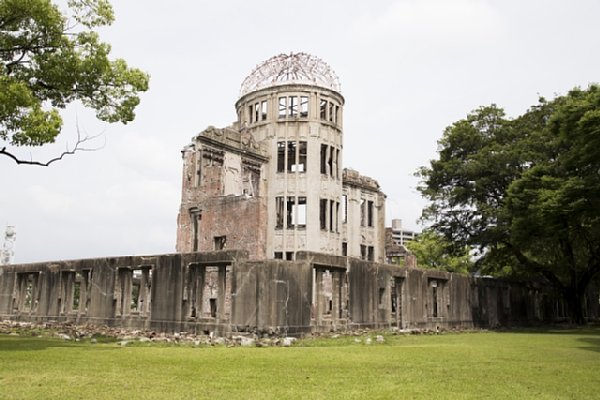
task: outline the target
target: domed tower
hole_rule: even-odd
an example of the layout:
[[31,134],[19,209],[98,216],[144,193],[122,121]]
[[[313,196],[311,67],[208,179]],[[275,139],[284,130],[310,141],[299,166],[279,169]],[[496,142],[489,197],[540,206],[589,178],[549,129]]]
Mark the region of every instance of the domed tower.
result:
[[376,181],[342,168],[344,98],[341,94],[338,77],[324,61],[305,53],[280,54],[258,65],[242,83],[240,97],[236,103],[237,120],[232,126],[221,129],[209,127],[193,138],[192,143],[183,149],[183,168],[182,201],[178,218],[177,252],[222,250],[226,248],[248,250],[251,259],[294,259],[296,251],[310,251],[334,255],[346,255],[377,261],[383,257],[384,196]]
[[292,259],[296,251],[305,250],[341,255],[340,222],[340,200],[342,195],[343,99],[338,78],[326,62],[306,53],[280,54],[258,65],[242,83],[240,99],[236,103],[239,124],[258,142],[266,146],[270,159],[264,175],[269,184],[266,193],[268,206],[266,243],[267,257]]

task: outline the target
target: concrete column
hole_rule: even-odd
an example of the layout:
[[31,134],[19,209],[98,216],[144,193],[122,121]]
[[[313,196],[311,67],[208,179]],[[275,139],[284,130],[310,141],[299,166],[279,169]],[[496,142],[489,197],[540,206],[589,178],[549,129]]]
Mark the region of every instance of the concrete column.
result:
[[226,319],[225,310],[226,284],[226,266],[218,266],[218,278],[217,301],[217,314],[216,316],[217,322],[221,322]]

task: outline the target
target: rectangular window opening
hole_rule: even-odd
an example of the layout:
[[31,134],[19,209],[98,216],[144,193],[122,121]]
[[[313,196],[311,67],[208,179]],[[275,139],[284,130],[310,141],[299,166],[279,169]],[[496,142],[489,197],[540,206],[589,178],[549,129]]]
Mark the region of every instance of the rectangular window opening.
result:
[[292,228],[293,226],[293,211],[295,203],[295,198],[293,197],[289,197],[287,198],[286,211],[286,227],[288,228]]
[[307,162],[307,142],[305,141],[299,141],[299,150],[298,148],[299,156],[297,170],[299,172],[306,172]]
[[367,206],[367,223],[369,227],[373,227],[374,225],[374,205],[373,201],[368,201]]
[[287,168],[288,172],[295,172],[295,171],[298,167],[297,168],[296,157],[296,147],[297,145],[295,141],[289,141],[291,142],[287,142]]
[[320,152],[321,158],[321,174],[327,174],[327,162],[328,146],[324,144],[321,144],[321,154]]
[[320,210],[319,208],[320,214],[320,229],[322,230],[326,230],[327,228],[327,206],[328,200],[326,199],[320,199]]
[[360,245],[361,257],[362,260],[366,260],[366,252],[367,254],[366,246],[364,245]]
[[262,101],[261,104],[261,120],[263,120],[263,121],[267,119],[267,101]]
[[374,247],[372,246],[368,246],[367,249],[367,257],[368,261],[374,261]]
[[274,252],[274,258],[277,259],[283,259],[283,253],[281,252]]
[[290,117],[294,118],[298,116],[298,101],[297,97],[294,96],[290,96],[288,100],[289,102],[289,117]]
[[294,252],[287,252],[285,253],[286,255],[286,260],[291,261],[293,260],[294,256]]
[[284,198],[283,196],[279,196],[275,198],[276,214],[276,229],[281,229],[283,228],[284,216]]
[[306,96],[301,96],[300,99],[300,117],[304,118],[308,117],[308,97]]
[[341,212],[342,218],[342,223],[346,224],[348,219],[347,207],[348,205],[348,199],[347,195],[342,195],[341,202],[342,214]]
[[342,256],[347,256],[348,254],[348,243],[346,242],[342,242]]
[[285,160],[286,142],[284,141],[278,141],[277,144],[277,172],[280,173],[285,171]]
[[279,102],[278,117],[281,119],[286,117],[287,109],[287,97],[281,97],[279,98]]
[[210,310],[210,314],[211,318],[216,318],[217,314],[217,299],[215,298],[210,298],[209,300]]
[[334,213],[335,207],[335,202],[332,200],[330,200],[329,203],[329,230],[333,232],[335,226],[334,221],[335,211]]
[[226,246],[226,236],[215,236],[214,239],[214,250],[224,250]]
[[319,104],[320,114],[320,119],[322,120],[326,120],[327,114],[326,116],[327,106],[327,101],[323,99],[321,99]]

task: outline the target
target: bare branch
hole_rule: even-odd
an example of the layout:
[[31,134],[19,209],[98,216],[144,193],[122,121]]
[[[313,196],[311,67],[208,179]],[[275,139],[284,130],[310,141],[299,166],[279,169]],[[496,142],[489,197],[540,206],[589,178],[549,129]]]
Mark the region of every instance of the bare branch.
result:
[[95,135],[82,137],[78,123],[77,126],[77,140],[74,147],[70,150],[68,144],[66,150],[60,154],[60,155],[45,162],[20,159],[4,147],[0,150],[0,154],[8,157],[15,161],[16,164],[30,165],[46,167],[51,165],[51,164],[61,160],[68,155],[72,155],[78,152],[97,151],[105,147],[106,143],[106,138],[102,146],[91,148],[83,147],[84,144],[104,135],[104,131]]

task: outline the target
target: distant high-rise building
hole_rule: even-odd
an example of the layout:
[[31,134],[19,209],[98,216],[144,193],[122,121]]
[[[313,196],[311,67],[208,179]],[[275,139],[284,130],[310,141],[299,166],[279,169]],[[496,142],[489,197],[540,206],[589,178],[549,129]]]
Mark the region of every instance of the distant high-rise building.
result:
[[405,258],[408,251],[405,244],[416,239],[420,233],[402,228],[402,219],[392,219],[392,226],[385,228],[386,239],[385,246],[385,251],[386,255],[385,258],[387,263],[398,264]]

